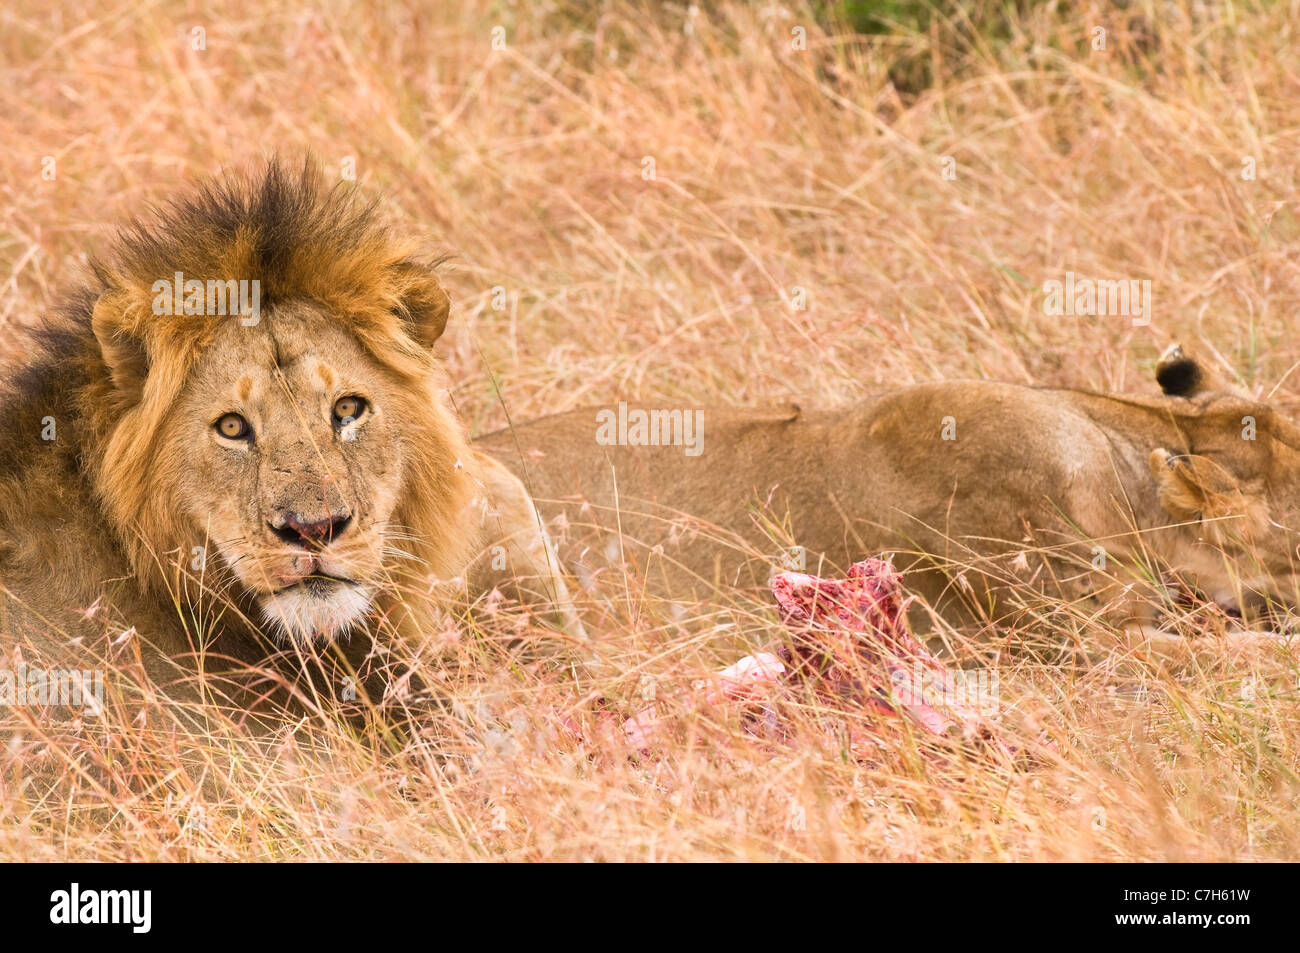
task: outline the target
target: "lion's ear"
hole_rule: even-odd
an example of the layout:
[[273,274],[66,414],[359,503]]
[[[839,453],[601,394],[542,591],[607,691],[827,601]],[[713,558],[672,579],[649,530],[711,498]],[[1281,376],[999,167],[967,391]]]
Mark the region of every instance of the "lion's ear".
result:
[[403,262],[397,268],[397,291],[398,305],[394,307],[394,312],[403,322],[406,331],[414,340],[426,347],[431,347],[442,335],[449,316],[450,298],[431,268],[414,262]]
[[1181,521],[1219,520],[1232,517],[1246,517],[1248,527],[1253,528],[1268,519],[1263,496],[1244,487],[1235,476],[1209,458],[1193,454],[1176,455],[1164,449],[1156,449],[1149,456],[1149,468],[1156,483],[1160,504],[1174,518]]
[[111,291],[102,294],[95,304],[92,313],[92,329],[100,348],[102,358],[109,372],[115,388],[132,404],[140,399],[149,369],[148,354],[144,343],[127,319],[126,309],[127,305],[121,292]]
[[1171,396],[1192,398],[1211,393],[1223,393],[1250,398],[1249,394],[1225,377],[1219,370],[1190,354],[1179,344],[1175,343],[1166,349],[1157,361],[1156,370],[1156,380],[1164,394]]
[[1179,344],[1175,343],[1165,350],[1158,360],[1156,367],[1156,381],[1166,395],[1189,397],[1204,390],[1206,381],[1206,373],[1198,361],[1186,353]]

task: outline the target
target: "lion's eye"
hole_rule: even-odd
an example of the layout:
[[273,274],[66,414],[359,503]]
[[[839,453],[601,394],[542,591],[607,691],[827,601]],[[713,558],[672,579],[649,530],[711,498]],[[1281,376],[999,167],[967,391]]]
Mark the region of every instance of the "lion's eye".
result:
[[227,413],[217,420],[214,426],[221,435],[229,439],[235,440],[248,438],[251,434],[251,428],[246,419],[237,413]]
[[333,414],[335,425],[340,426],[353,422],[363,413],[367,405],[363,398],[356,396],[346,396],[335,402],[333,409]]

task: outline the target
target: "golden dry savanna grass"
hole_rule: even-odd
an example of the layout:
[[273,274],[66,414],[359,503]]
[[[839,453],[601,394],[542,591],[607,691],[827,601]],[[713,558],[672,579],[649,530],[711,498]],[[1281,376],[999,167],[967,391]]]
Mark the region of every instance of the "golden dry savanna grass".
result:
[[[22,328],[49,305],[116,222],[224,167],[246,168],[268,153],[313,154],[335,173],[353,156],[358,181],[434,253],[449,253],[454,322],[441,346],[461,414],[475,433],[544,413],[610,402],[841,405],[881,388],[957,376],[1148,392],[1154,356],[1172,338],[1197,346],[1251,389],[1289,403],[1299,394],[1297,177],[1300,173],[1300,12],[1294,3],[1025,4],[1003,16],[954,12],[868,36],[831,24],[822,4],[438,3],[17,3],[0,12],[0,314],[4,355],[24,360]],[[796,710],[788,745],[752,739],[732,715],[690,705],[691,681],[782,636],[767,600],[726,591],[674,615],[642,599],[635,578],[583,596],[594,631],[612,645],[623,674],[596,688],[625,713],[653,686],[671,735],[652,758],[632,758],[614,731],[597,730],[577,749],[554,725],[576,703],[560,673],[516,662],[487,625],[451,618],[436,662],[454,711],[399,735],[339,720],[325,703],[269,740],[253,741],[234,712],[178,712],[157,698],[111,687],[104,715],[71,722],[19,707],[0,712],[0,856],[9,859],[512,859],[1231,860],[1300,858],[1296,666],[1281,650],[1233,654],[1210,632],[1193,662],[1168,668],[1119,649],[1111,631],[1072,612],[1040,613],[1031,628],[1092,650],[1091,666],[1000,650],[980,662],[996,671],[1005,731],[1032,751],[1044,729],[1056,742],[1033,771],[976,763],[934,765],[903,738],[873,767],[846,756],[833,713]],[[1154,320],[1046,316],[1042,283],[1066,274],[1152,281]],[[110,650],[128,665],[130,642]]]

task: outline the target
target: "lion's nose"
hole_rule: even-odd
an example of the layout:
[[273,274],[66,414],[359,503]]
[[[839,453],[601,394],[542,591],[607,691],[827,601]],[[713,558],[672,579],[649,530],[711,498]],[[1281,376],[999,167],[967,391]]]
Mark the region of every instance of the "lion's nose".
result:
[[315,520],[309,519],[298,513],[288,512],[278,515],[266,524],[276,536],[288,543],[313,548],[320,548],[339,538],[348,528],[352,520],[351,513],[344,512],[322,519]]

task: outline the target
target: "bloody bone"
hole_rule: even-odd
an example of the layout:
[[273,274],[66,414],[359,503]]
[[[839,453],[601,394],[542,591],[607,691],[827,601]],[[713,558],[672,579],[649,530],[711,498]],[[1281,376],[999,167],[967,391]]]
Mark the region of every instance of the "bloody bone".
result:
[[[904,596],[900,576],[886,560],[868,559],[853,565],[845,579],[828,579],[795,572],[777,573],[770,585],[792,639],[775,654],[761,653],[744,659],[695,686],[708,704],[739,703],[770,716],[768,705],[784,687],[809,686],[836,710],[854,709],[866,717],[850,730],[854,752],[866,758],[890,728],[910,724],[922,739],[965,742],[1011,755],[979,711],[965,699],[958,677],[908,632],[904,615],[910,600]],[[659,726],[659,714],[653,705],[624,722],[624,735],[634,747],[648,752]]]
[[770,584],[793,640],[776,653],[787,667],[784,680],[811,682],[820,695],[861,703],[874,714],[906,718],[924,735],[987,742],[993,741],[992,731],[978,710],[967,701],[958,677],[908,632],[905,615],[909,599],[904,596],[900,576],[888,561],[869,559],[854,564],[843,581],[787,571],[775,575]]

